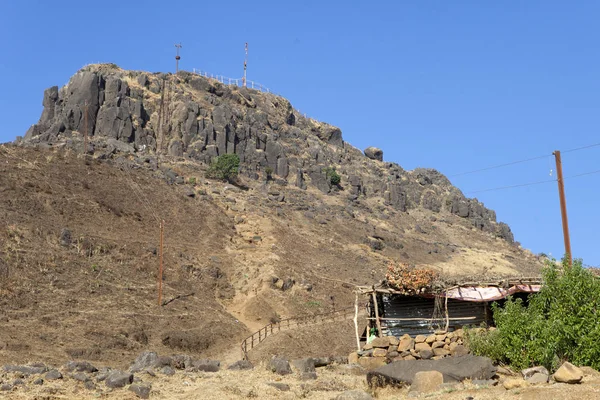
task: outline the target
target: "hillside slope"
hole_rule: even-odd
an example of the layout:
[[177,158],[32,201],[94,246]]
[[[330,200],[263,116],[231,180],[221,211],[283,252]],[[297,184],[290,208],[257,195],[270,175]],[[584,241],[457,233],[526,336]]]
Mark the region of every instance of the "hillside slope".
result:
[[[162,352],[187,352],[206,356],[223,354],[250,332],[279,317],[322,312],[354,303],[353,285],[373,284],[382,279],[390,260],[437,268],[447,280],[538,274],[540,261],[514,243],[510,229],[478,201],[466,198],[438,171],[423,169],[406,171],[396,164],[370,158],[343,141],[340,129],[300,116],[284,98],[244,88],[232,87],[184,72],[172,75],[125,71],[111,65],[94,65],[79,71],[64,88],[50,88],[44,93],[44,113],[23,139],[0,148],[0,214],[7,223],[1,232],[0,355],[6,358],[62,359],[74,357],[125,362],[141,349],[150,347]],[[230,152],[241,156],[241,185],[236,186],[204,178],[211,157]],[[165,219],[165,301],[185,295],[160,308],[156,304],[159,221]],[[340,185],[332,185],[327,176],[328,168],[335,168],[341,177]],[[90,143],[87,155],[82,154],[86,119]]]

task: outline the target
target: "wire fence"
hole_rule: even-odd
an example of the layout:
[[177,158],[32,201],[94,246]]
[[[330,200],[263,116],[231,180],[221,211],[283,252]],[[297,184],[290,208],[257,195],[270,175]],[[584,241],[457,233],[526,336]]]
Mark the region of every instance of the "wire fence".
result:
[[[244,87],[244,78],[234,78],[226,77],[222,75],[213,74],[199,69],[193,68],[192,72],[197,75],[204,77],[208,79],[212,79],[225,85],[231,86]],[[264,93],[272,94],[281,97],[285,97],[280,94],[273,91],[264,85],[260,83],[250,80],[246,80],[246,87],[252,89],[260,91]],[[294,109],[297,113],[308,119],[315,120],[309,116],[305,113],[301,111],[296,108]]]

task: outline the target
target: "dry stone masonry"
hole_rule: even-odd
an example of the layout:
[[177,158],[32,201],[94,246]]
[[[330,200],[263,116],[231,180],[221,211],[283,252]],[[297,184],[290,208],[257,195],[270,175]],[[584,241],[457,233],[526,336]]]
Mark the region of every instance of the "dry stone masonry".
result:
[[393,336],[381,337],[376,338],[370,343],[364,345],[361,351],[356,352],[349,354],[349,362],[355,362],[369,370],[376,368],[391,362],[402,360],[431,359],[435,360],[451,356],[460,356],[468,354],[468,351],[464,345],[463,338],[465,332],[461,329],[446,333],[432,334],[427,336],[423,335],[418,335],[414,338],[407,334],[399,338]]

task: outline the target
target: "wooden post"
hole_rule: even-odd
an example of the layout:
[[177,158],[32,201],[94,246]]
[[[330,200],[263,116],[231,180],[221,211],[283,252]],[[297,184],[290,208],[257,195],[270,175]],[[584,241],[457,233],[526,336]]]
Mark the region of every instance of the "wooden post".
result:
[[565,192],[564,187],[564,183],[562,171],[562,164],[560,151],[557,150],[553,153],[555,157],[557,173],[557,179],[561,211],[563,233],[564,239],[565,248],[565,252],[569,262],[569,266],[572,266],[572,257],[570,241],[568,222],[567,213]]
[[160,306],[162,302],[162,292],[163,270],[163,248],[164,226],[164,220],[161,220],[160,225],[160,240],[159,257],[160,259],[159,263],[158,286],[158,305]]
[[360,351],[360,339],[358,327],[358,293],[356,293],[355,300],[355,311],[353,320],[354,322],[355,330],[357,345],[357,350]]
[[374,291],[373,290],[372,295],[374,306],[375,313],[376,323],[378,331],[378,337],[382,337],[382,333],[380,321],[379,316],[377,301],[376,292]]
[[445,331],[447,334],[449,327],[449,321],[448,302],[448,298],[446,293],[444,293],[445,297],[445,319],[446,317]]

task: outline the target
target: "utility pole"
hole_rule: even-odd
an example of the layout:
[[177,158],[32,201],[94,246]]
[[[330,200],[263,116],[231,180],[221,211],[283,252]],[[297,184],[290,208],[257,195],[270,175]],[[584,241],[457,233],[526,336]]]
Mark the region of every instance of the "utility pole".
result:
[[178,72],[178,66],[180,58],[179,51],[182,47],[181,43],[177,44],[175,44],[176,50],[176,58],[175,56],[176,62],[176,75]]
[[569,262],[569,266],[572,266],[572,256],[569,233],[568,222],[564,184],[562,169],[562,164],[560,151],[553,151],[555,158],[556,163],[557,179],[559,194],[561,211],[563,232],[565,248],[565,252],[567,255]]
[[87,100],[85,101],[84,112],[85,112],[84,117],[85,130],[84,131],[84,155],[87,154],[88,144],[88,104]]
[[248,49],[248,44],[246,41],[245,46],[245,53],[244,68],[243,83],[243,87],[246,87],[247,85],[247,67]]
[[160,225],[160,243],[159,254],[160,262],[159,266],[158,283],[158,305],[161,306],[162,300],[162,291],[163,269],[163,248],[164,226],[164,220],[161,220]]

